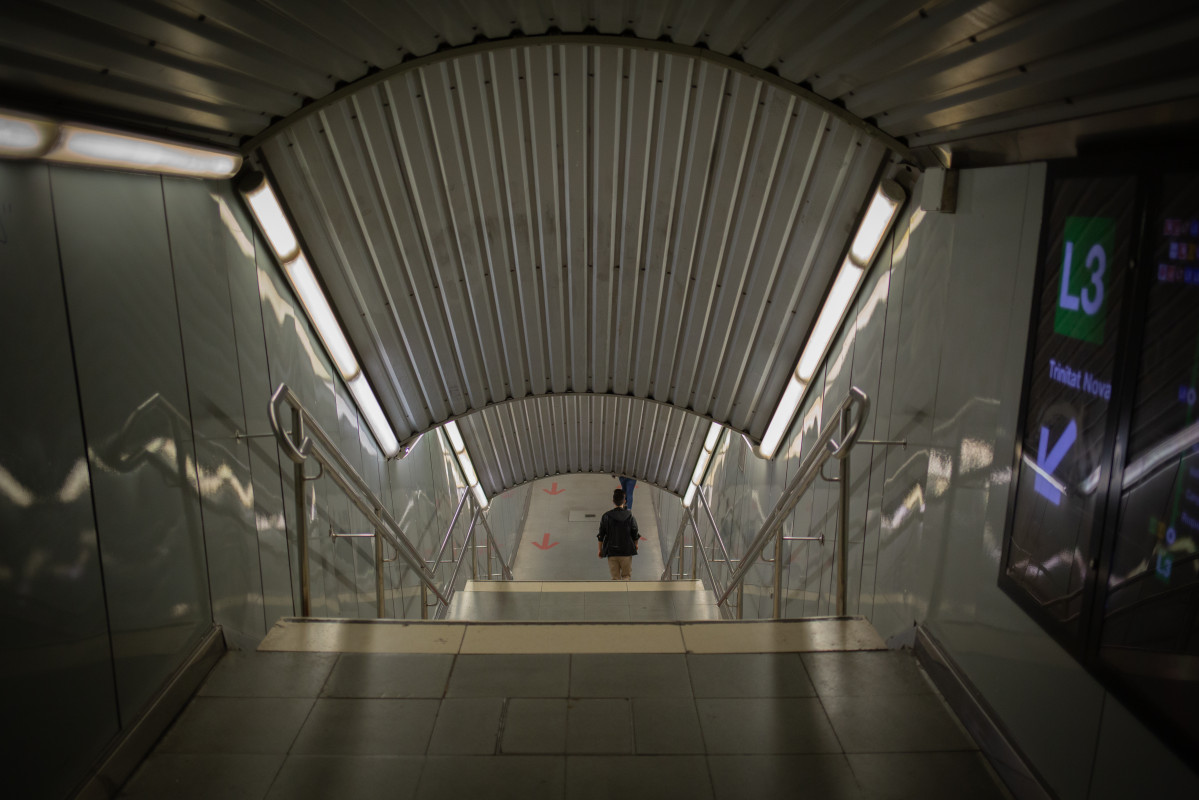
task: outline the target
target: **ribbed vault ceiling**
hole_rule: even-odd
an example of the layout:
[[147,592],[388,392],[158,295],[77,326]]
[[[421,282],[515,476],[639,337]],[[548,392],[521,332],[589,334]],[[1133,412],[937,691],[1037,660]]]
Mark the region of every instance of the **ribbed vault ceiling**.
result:
[[[672,404],[758,437],[764,429],[887,152],[882,138],[779,85],[696,54],[618,39],[518,43],[458,50],[357,88],[265,136],[260,149],[401,438],[510,398],[562,393],[629,396]],[[637,476],[648,476],[648,455],[629,464]],[[599,464],[596,453],[581,456],[583,464]],[[592,420],[583,404],[576,419]],[[540,432],[547,450],[554,437]]]
[[565,0],[21,0],[0,6],[0,89],[13,107],[239,147],[273,177],[383,405],[402,439],[458,417],[488,494],[560,471],[620,471],[682,493],[710,419],[759,438],[876,176],[898,157],[931,164],[933,145],[1010,161],[1038,151],[1065,155],[1087,131],[1123,131],[1199,117],[1199,7],[1189,0],[1033,0],[649,1]]

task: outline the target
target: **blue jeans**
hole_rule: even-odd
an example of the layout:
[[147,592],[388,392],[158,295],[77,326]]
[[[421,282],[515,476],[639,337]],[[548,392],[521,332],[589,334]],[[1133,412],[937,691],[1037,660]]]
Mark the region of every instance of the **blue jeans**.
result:
[[632,505],[632,499],[637,480],[620,475],[619,480],[621,487],[625,493],[625,508],[631,511]]

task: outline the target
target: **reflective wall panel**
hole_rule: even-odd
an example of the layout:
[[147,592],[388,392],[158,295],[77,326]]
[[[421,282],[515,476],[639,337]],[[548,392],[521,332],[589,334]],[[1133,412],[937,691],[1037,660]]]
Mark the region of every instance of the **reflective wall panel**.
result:
[[51,180],[85,432],[87,438],[115,665],[119,707],[124,721],[138,713],[212,624],[189,402],[161,182],[160,178],[68,169],[51,169]]
[[228,226],[228,203],[206,183],[190,180],[164,179],[163,186],[172,262],[174,270],[196,455],[196,467],[209,576],[213,620],[223,628],[226,639],[239,647],[254,647],[266,633],[249,449],[237,346],[231,306],[230,275],[234,262],[253,261],[253,251],[247,240],[235,238]]
[[17,797],[65,795],[120,728],[98,542],[92,506],[91,481],[80,411],[51,205],[49,171],[46,166],[0,162],[0,361],[4,366],[3,389],[0,393],[0,586],[0,696],[4,710],[0,747],[16,770],[9,770],[5,793]]

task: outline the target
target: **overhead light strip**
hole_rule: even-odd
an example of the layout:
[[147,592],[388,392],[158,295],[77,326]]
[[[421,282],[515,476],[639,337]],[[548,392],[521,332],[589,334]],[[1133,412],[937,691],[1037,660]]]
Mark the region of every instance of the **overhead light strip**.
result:
[[358,408],[386,457],[391,458],[400,453],[400,444],[366,377],[361,368],[324,292],[300,246],[280,202],[266,178],[258,173],[253,173],[243,181],[242,192],[251,213],[280,263],[287,280],[340,376],[345,381]]
[[444,429],[469,490],[472,491],[481,508],[487,508],[488,500],[479,482],[478,477],[467,449],[456,422],[452,420],[442,425]]
[[712,422],[710,426],[688,487],[683,499],[684,506],[689,507],[699,486],[702,482],[721,435],[724,429],[719,423]]
[[64,122],[8,110],[0,110],[0,157],[44,160],[50,162],[102,168],[211,179],[227,179],[233,177],[241,167],[242,157],[234,152],[176,142],[164,139],[69,122]]
[[810,384],[827,354],[834,338],[853,304],[864,277],[890,229],[906,196],[902,188],[893,180],[884,179],[877,187],[854,235],[847,255],[840,268],[804,345],[798,363],[768,424],[757,453],[767,459],[773,457],[790,426]]

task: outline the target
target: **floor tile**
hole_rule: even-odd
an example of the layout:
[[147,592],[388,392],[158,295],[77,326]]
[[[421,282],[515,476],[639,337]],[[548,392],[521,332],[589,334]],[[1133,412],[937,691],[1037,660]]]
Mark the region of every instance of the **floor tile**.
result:
[[352,798],[356,800],[410,800],[414,797],[424,762],[423,757],[405,756],[318,755],[291,755],[287,759],[267,796],[267,800],[327,800],[331,798]]
[[812,697],[815,692],[797,653],[766,653],[762,654],[688,654],[686,658],[695,697]]
[[584,606],[582,602],[574,603],[563,603],[555,601],[547,603],[543,601],[538,612],[538,619],[544,621],[584,621]]
[[531,699],[516,698],[508,701],[500,750],[506,754],[560,754],[565,752],[567,725],[567,701],[563,699]]
[[490,755],[496,752],[504,702],[503,698],[449,698],[442,701],[428,749],[428,754],[445,755]]
[[586,621],[603,621],[607,622],[632,621],[628,604],[607,604],[596,606],[589,603],[585,606],[583,616]]
[[570,699],[567,704],[567,740],[566,749],[567,753],[592,754],[631,754],[633,750],[633,725],[629,701],[625,699]]
[[564,789],[565,757],[511,756],[428,756],[416,794],[416,800],[436,800],[482,798],[489,800],[527,800],[562,797]]
[[956,800],[961,797],[976,800],[1004,800],[1010,796],[1000,785],[983,758],[978,752],[944,753],[850,754],[847,758],[857,780],[872,800],[906,800],[911,797],[926,800]]
[[865,800],[866,796],[859,787],[845,757],[839,754],[822,755],[803,754],[799,755],[745,755],[709,756],[708,761],[716,800],[847,800]]
[[684,655],[680,654],[578,654],[571,657],[570,692],[572,697],[685,697],[692,696]]
[[713,796],[707,765],[703,756],[572,756],[566,758],[566,800],[609,800],[614,797],[629,800],[705,800]]
[[214,698],[194,698],[168,731],[155,750],[161,753],[239,753],[246,754],[287,753],[316,701],[308,699],[246,698]]
[[818,693],[822,696],[850,696],[933,693],[933,689],[910,651],[885,650],[885,651],[834,653],[803,653],[801,658]]
[[863,619],[840,619],[834,620],[812,619],[686,625],[682,626],[682,633],[688,652],[704,653],[721,652],[805,652],[867,650],[883,650],[886,646],[870,623]]
[[440,701],[432,699],[322,699],[317,701],[291,751],[300,754],[419,755],[425,752],[435,721]]
[[423,622],[349,622],[337,620],[286,619],[276,623],[259,646],[259,652],[272,651],[285,651],[351,653],[458,653],[466,627],[462,624]]
[[492,654],[488,655],[459,655],[455,661],[446,693],[446,697],[566,697],[569,684],[569,656],[562,654]]
[[701,754],[706,753],[694,702],[691,698],[635,698],[631,700],[633,716],[635,752],[639,754]]
[[339,658],[336,653],[266,653],[231,651],[224,655],[197,692],[197,696],[256,697],[317,697]]
[[444,654],[343,654],[338,659],[322,692],[323,697],[440,698],[444,694],[455,656]]
[[740,698],[736,699],[696,699],[696,706],[708,752],[715,754],[830,753],[842,750],[818,700],[814,698]]
[[219,797],[223,800],[262,800],[285,759],[282,754],[262,755],[227,754],[184,754],[154,753],[140,766],[118,795],[119,800],[160,800],[165,797],[174,800],[208,800]]
[[511,624],[470,626],[462,642],[461,652],[465,654],[492,653],[683,653],[683,641],[679,626],[672,624],[644,624],[628,626],[597,624],[575,624],[555,626],[551,637],[543,624],[523,625],[515,623]]
[[859,697],[822,697],[821,702],[846,753],[908,752],[938,750],[964,750],[977,749],[975,744],[936,694],[915,695],[882,695]]

